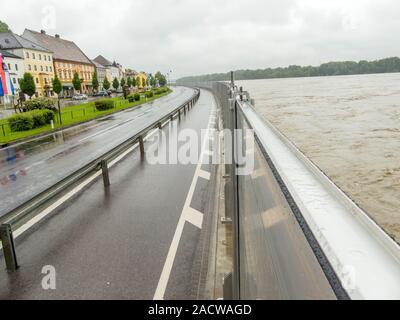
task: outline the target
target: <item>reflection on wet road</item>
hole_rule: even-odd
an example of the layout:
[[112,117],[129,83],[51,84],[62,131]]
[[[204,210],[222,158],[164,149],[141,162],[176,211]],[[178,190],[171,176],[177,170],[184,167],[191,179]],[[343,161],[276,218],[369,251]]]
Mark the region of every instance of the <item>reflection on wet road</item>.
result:
[[59,133],[46,136],[42,138],[16,145],[0,150],[0,191],[1,197],[0,216],[15,208],[89,162],[130,137],[175,108],[191,97],[194,91],[188,88],[176,87],[173,93],[150,103],[112,115],[106,118],[88,123],[81,126],[65,130]]

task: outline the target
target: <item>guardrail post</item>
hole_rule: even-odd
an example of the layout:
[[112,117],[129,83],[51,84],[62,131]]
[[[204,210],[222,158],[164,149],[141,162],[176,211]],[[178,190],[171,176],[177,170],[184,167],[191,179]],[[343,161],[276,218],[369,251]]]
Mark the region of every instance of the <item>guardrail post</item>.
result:
[[139,138],[139,142],[140,150],[141,158],[143,159],[145,155],[144,142],[143,138],[141,135]]
[[105,187],[109,187],[110,185],[109,173],[108,164],[107,160],[102,160],[101,162],[101,166],[103,178],[103,182]]
[[10,224],[2,224],[0,227],[0,238],[2,243],[4,256],[7,270],[13,272],[17,270],[18,268],[17,257],[16,257],[14,240],[12,232],[12,229]]
[[170,117],[170,121],[172,122],[174,120],[174,116],[172,114]]
[[158,129],[161,130],[162,130],[162,124],[160,121],[158,124]]
[[179,120],[181,120],[181,110],[179,110],[178,113]]
[[186,115],[186,104],[184,107],[184,115]]

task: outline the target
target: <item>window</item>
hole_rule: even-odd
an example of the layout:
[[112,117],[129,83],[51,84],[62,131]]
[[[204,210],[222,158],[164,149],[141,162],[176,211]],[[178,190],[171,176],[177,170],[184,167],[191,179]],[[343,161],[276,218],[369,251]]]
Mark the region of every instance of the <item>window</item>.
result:
[[51,56],[48,56],[48,60],[51,61]]
[[42,56],[43,55],[39,54],[39,60],[42,60]]
[[15,70],[18,71],[18,66],[19,65],[15,64]]
[[43,66],[40,66],[40,69],[43,73],[44,69],[43,71]]
[[11,66],[9,62],[8,65],[8,70],[11,70]]
[[46,66],[46,72],[48,72],[48,66]]
[[18,83],[16,82],[16,78],[13,78],[13,84],[14,84]]
[[36,83],[39,84],[39,78],[36,78]]
[[26,58],[29,59],[30,57],[29,52],[26,52]]
[[37,71],[37,67],[38,66],[34,65],[34,71]]
[[31,71],[32,69],[31,65],[29,64],[28,66],[28,70]]
[[47,57],[48,56],[44,55],[44,60],[47,61]]
[[36,55],[35,57],[35,53],[32,53],[32,59],[35,59]]
[[48,83],[47,78],[44,78],[45,84],[47,84]]
[[52,67],[50,65],[49,70],[50,68],[50,72],[52,72]]

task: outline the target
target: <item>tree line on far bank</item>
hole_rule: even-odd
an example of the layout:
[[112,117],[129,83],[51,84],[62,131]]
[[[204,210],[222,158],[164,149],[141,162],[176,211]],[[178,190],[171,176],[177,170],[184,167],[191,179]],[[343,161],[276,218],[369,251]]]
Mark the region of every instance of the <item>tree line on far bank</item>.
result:
[[[239,70],[235,71],[235,79],[238,80],[263,79],[284,78],[305,77],[327,76],[348,75],[386,73],[391,73],[400,72],[400,58],[396,57],[392,57],[374,61],[367,61],[363,60],[358,62],[351,61],[333,62],[325,63],[319,66],[304,66],[292,65],[288,67],[271,68],[254,70]],[[230,72],[226,73],[219,73],[196,76],[185,77],[178,80],[178,82],[185,81],[226,81],[230,80]]]

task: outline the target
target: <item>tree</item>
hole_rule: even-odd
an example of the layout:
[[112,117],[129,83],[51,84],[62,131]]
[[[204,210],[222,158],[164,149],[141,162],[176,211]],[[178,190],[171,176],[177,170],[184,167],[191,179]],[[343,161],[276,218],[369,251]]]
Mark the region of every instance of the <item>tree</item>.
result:
[[130,89],[132,86],[132,79],[133,78],[129,77],[127,79],[127,85]]
[[27,95],[31,98],[35,93],[36,91],[36,87],[35,82],[33,76],[29,73],[24,73],[24,74],[23,78],[19,80],[20,87],[21,91]]
[[72,82],[74,89],[78,91],[81,90],[81,81],[79,77],[79,74],[76,72],[75,71]]
[[119,87],[119,82],[117,78],[114,78],[113,83],[112,85],[115,90],[117,90]]
[[142,78],[142,87],[145,88],[146,86],[146,79],[144,78]]
[[53,91],[57,94],[58,98],[57,100],[58,106],[59,117],[60,125],[62,125],[62,121],[61,110],[59,96],[62,90],[62,85],[57,75],[56,75],[52,83],[53,87]]
[[154,87],[156,83],[156,80],[153,78],[151,78],[150,83],[151,86]]
[[132,79],[132,87],[136,87],[137,83],[136,79],[135,78],[134,76]]
[[165,86],[167,83],[166,77],[162,74],[159,72],[157,72],[155,76],[155,77],[158,81],[160,85],[161,86]]
[[5,23],[1,21],[0,22],[0,33],[11,32],[11,30],[10,30],[8,25]]
[[97,71],[95,71],[93,75],[92,82],[93,89],[96,91],[98,91],[99,85],[98,77],[97,76]]
[[110,85],[111,85],[108,79],[106,78],[108,77],[106,77],[103,82],[103,87],[105,90],[109,90],[110,89]]
[[124,78],[122,78],[120,84],[122,88],[125,86],[126,82]]
[[136,79],[136,83],[138,90],[140,88],[141,84],[141,79],[142,78],[138,77]]

